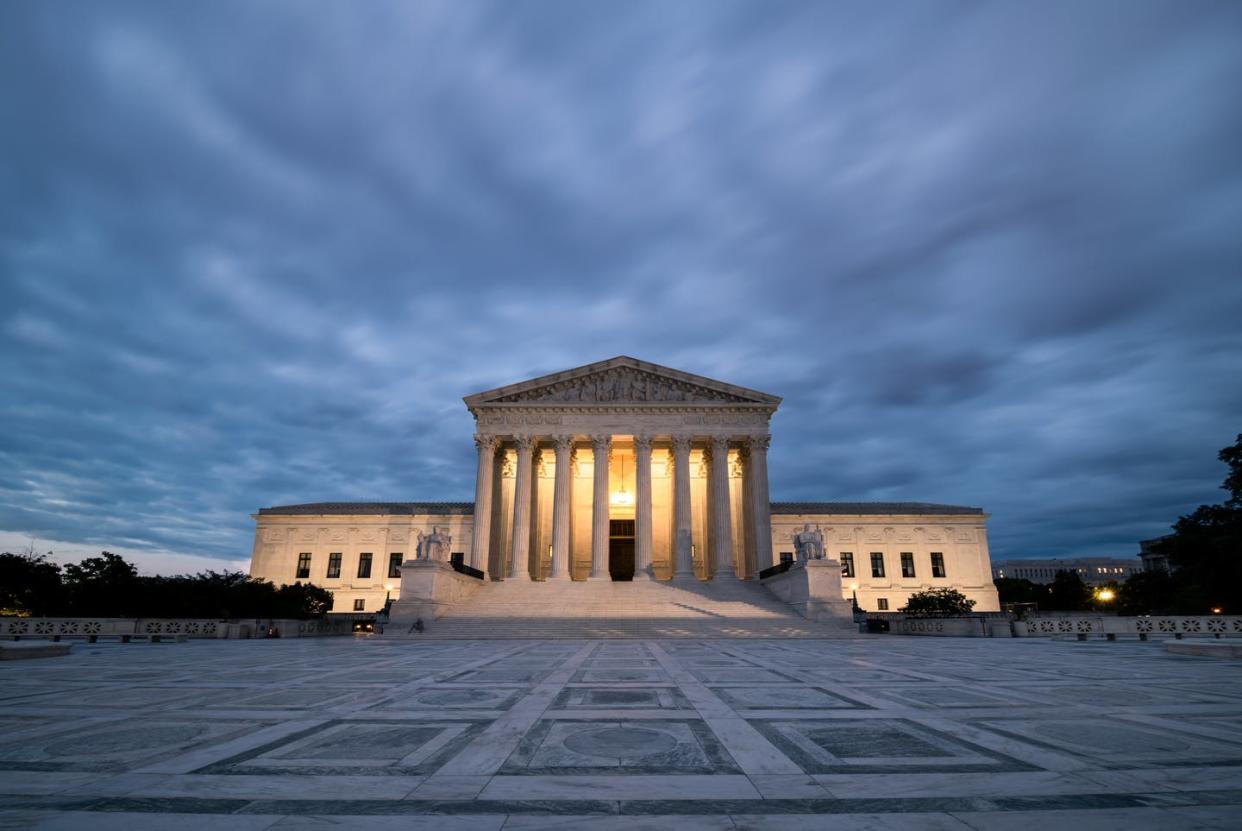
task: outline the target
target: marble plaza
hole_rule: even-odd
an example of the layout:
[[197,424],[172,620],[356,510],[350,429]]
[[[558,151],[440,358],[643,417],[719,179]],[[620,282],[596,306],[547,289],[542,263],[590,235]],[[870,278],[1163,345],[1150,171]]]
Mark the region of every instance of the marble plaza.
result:
[[820,829],[1237,828],[1242,811],[1242,662],[1168,655],[1160,643],[870,637],[849,640],[720,640],[394,641],[335,638],[263,641],[197,640],[182,644],[77,645],[68,657],[0,664],[0,829],[278,829],[335,827],[365,829]]

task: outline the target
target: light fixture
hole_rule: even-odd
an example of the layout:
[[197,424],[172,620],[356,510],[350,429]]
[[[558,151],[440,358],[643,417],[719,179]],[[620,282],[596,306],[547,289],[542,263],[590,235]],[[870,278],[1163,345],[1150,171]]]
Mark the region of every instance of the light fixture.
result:
[[634,503],[634,496],[625,489],[625,457],[621,455],[621,487],[620,491],[612,493],[610,497],[610,504],[618,506],[632,506]]
[[1096,595],[1097,599],[1104,602],[1108,602],[1113,600],[1116,594],[1110,589],[1105,588],[1098,591]]

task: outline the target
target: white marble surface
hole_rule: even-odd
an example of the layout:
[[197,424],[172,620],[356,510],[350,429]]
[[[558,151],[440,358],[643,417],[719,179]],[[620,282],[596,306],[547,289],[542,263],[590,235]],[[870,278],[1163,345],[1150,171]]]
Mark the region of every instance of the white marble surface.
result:
[[0,666],[0,828],[184,829],[357,828],[361,829],[716,828],[1004,829],[1059,823],[1068,828],[1236,828],[1242,812],[1242,668],[1235,662],[1168,655],[1158,644],[876,637],[853,640],[386,642],[347,639],[90,646],[40,665]]

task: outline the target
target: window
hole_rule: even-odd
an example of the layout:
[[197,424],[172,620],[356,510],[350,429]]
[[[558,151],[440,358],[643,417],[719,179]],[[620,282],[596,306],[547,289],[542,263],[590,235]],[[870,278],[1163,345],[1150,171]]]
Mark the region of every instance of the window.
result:
[[328,563],[326,575],[327,578],[339,578],[341,574],[341,569],[342,553],[330,553]]
[[889,604],[887,598],[877,598],[877,610],[881,611],[885,611],[889,610]]
[[359,563],[357,573],[357,578],[370,578],[372,566],[372,553],[368,552],[364,552],[359,554]]
[[353,605],[353,611],[364,611],[365,603],[364,599],[359,598],[354,600]]
[[609,521],[610,537],[621,538],[631,538],[636,536],[635,528],[636,526],[636,520],[619,519],[613,519]]
[[296,572],[295,579],[307,579],[310,577],[311,557],[311,553],[300,553]]
[[390,553],[389,561],[388,578],[401,578],[400,568],[403,558],[402,552]]
[[900,553],[902,578],[912,578],[916,577],[913,556],[911,552],[904,552]]
[[841,552],[840,559],[842,566],[842,576],[850,578],[855,577],[855,569],[853,552]]
[[871,562],[871,570],[873,578],[881,578],[885,577],[885,570],[882,552],[872,552],[870,556]]
[[935,578],[946,578],[944,555],[940,552],[931,552],[931,559],[932,576]]

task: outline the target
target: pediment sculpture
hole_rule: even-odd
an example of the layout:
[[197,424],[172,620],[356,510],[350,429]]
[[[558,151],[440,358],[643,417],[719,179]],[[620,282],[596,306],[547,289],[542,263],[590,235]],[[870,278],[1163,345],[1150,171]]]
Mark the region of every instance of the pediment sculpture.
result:
[[493,399],[494,403],[654,403],[671,402],[756,403],[749,399],[703,386],[626,367],[617,367],[588,375],[514,393]]

